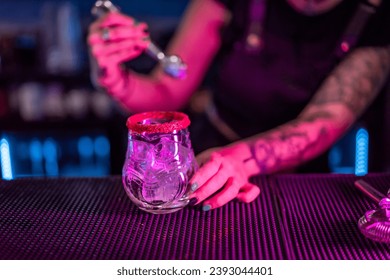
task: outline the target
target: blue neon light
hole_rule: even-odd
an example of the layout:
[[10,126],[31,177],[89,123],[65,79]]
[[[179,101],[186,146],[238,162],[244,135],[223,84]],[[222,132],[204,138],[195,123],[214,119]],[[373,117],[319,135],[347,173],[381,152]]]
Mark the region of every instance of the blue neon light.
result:
[[91,137],[83,136],[85,137],[80,137],[78,141],[78,149],[79,155],[83,158],[92,158],[93,156],[94,151],[93,150],[93,139],[92,141]]
[[366,175],[368,172],[368,167],[369,145],[369,135],[366,129],[362,128],[360,128],[357,133],[356,136],[356,142],[355,163],[355,175],[360,176]]
[[108,157],[110,152],[110,144],[106,136],[100,136],[95,139],[94,146],[95,154],[100,157]]
[[13,178],[13,173],[12,169],[10,151],[10,147],[8,142],[4,137],[0,142],[0,152],[1,162],[2,178],[5,180],[12,180]]
[[58,159],[57,147],[56,143],[53,139],[49,138],[47,139],[46,139],[43,145],[43,154],[45,158],[46,162],[45,166],[46,172],[49,176],[58,176],[59,174]]

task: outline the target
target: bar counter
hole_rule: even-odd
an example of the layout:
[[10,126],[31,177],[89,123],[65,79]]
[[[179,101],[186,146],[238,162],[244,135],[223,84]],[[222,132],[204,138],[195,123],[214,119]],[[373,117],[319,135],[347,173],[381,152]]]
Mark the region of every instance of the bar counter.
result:
[[390,173],[376,173],[360,177],[338,174],[290,174],[253,177],[254,182],[261,186],[262,192],[254,202],[247,204],[234,201],[220,208],[206,212],[196,207],[189,207],[174,213],[161,215],[149,214],[138,209],[125,194],[120,176],[97,178],[26,178],[0,182],[0,260],[124,260],[128,259],[169,260],[251,260],[255,259],[278,260],[298,259],[303,260],[363,260],[367,259],[390,260],[390,245],[369,240],[362,235],[357,226],[358,219],[368,210],[374,209],[378,206],[354,187],[354,180],[363,178],[385,194],[390,187]]

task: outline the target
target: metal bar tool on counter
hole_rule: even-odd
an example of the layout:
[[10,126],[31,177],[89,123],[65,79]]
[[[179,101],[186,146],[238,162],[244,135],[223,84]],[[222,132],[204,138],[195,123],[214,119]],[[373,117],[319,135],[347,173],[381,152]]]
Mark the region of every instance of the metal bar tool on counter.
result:
[[355,186],[371,199],[380,205],[377,209],[367,211],[358,221],[358,226],[363,235],[375,241],[387,243],[390,243],[390,188],[387,194],[387,196],[381,193],[368,183],[362,179],[355,181]]
[[[145,52],[152,58],[160,63],[165,73],[176,79],[182,79],[186,77],[187,71],[187,66],[182,60],[179,56],[173,55],[168,55],[164,53],[161,49],[152,42],[151,41],[149,45]],[[110,0],[99,0],[95,2],[95,3],[91,11],[91,13],[97,17],[101,17],[109,12],[114,12],[119,11],[119,8],[113,4]]]

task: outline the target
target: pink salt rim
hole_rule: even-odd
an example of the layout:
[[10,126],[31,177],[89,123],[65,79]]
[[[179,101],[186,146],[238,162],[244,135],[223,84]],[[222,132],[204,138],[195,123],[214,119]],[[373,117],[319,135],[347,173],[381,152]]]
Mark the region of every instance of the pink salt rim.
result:
[[[129,130],[138,133],[169,133],[180,130],[185,129],[190,125],[189,117],[185,114],[180,112],[168,111],[157,111],[153,112],[148,112],[136,114],[133,115],[128,118],[126,124]],[[143,124],[142,122],[148,119],[163,120],[165,121],[163,123],[153,124]]]

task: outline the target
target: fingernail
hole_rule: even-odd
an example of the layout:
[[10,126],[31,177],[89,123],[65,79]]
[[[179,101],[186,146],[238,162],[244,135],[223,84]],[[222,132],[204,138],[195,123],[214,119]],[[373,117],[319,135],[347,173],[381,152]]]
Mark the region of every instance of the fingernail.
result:
[[194,191],[198,188],[198,182],[197,184],[196,182],[191,185],[191,190]]
[[188,205],[189,206],[194,206],[198,201],[199,200],[195,197],[194,197],[190,199]]
[[209,211],[211,208],[211,206],[209,205],[204,205],[202,208],[203,211]]

